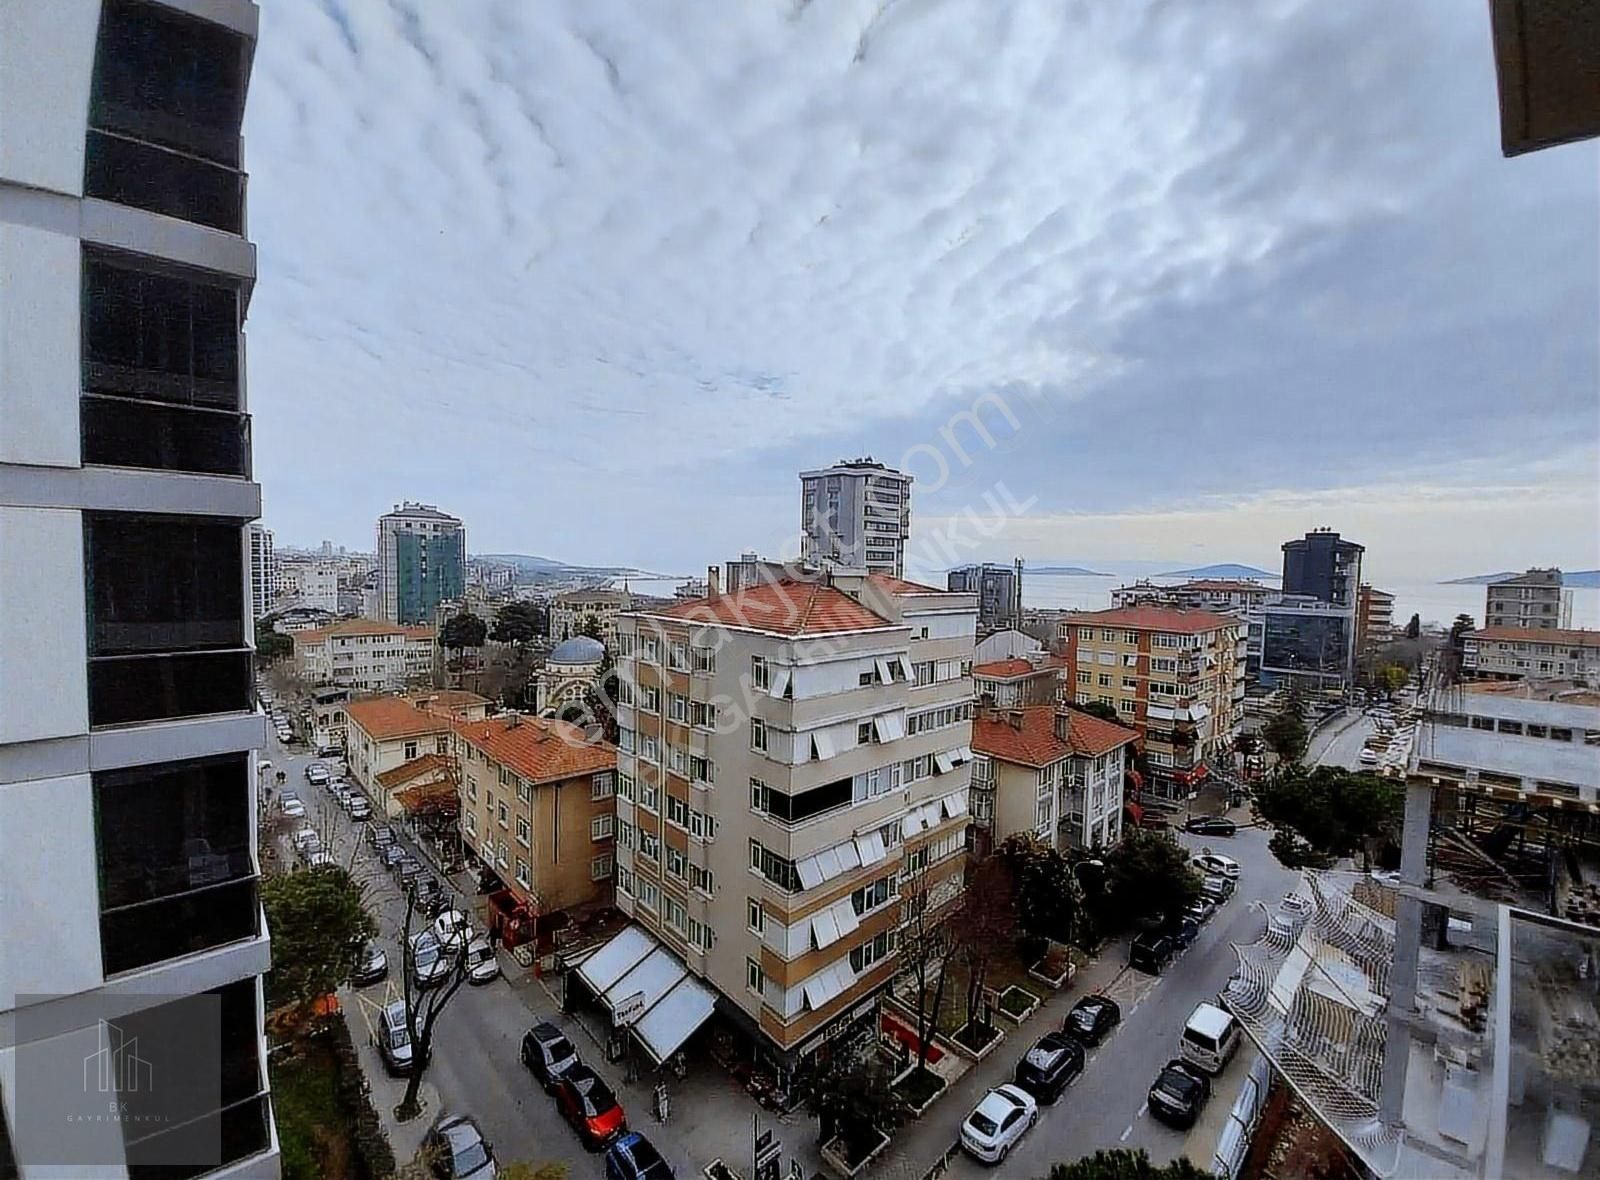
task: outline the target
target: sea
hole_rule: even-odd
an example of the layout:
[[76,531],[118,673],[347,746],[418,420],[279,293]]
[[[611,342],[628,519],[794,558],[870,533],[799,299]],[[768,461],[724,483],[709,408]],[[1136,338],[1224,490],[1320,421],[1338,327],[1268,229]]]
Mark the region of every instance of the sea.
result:
[[[1047,609],[1099,610],[1109,608],[1111,590],[1144,577],[1159,585],[1176,585],[1189,579],[1156,577],[1107,566],[1102,568],[1106,576],[1025,573],[1023,588],[1024,607]],[[1394,618],[1400,627],[1416,612],[1424,623],[1448,627],[1458,614],[1467,614],[1481,625],[1485,607],[1485,587],[1481,585],[1446,584],[1424,581],[1385,581],[1374,584],[1395,595]],[[1600,589],[1574,588],[1570,591],[1573,600],[1571,627],[1600,630]],[[636,593],[669,598],[687,578],[639,578],[627,579],[628,587]],[[945,584],[942,571],[914,571],[907,575],[932,585]],[[1277,587],[1279,578],[1261,578],[1267,586]]]

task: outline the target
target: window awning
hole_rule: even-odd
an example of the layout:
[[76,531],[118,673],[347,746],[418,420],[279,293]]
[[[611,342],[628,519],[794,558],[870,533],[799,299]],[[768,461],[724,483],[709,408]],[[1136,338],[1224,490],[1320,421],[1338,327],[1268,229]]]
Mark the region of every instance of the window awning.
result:
[[964,745],[952,751],[952,757],[953,761],[957,766],[972,761],[973,753],[970,747]]
[[815,949],[822,949],[851,934],[860,926],[850,898],[846,896],[810,916],[810,921]]
[[855,983],[855,973],[850,967],[848,959],[841,959],[827,966],[801,984],[806,1006],[813,1010],[820,1009]]
[[944,814],[947,818],[954,818],[966,814],[968,807],[968,793],[966,789],[962,789],[944,797],[941,801]]
[[879,740],[890,741],[899,740],[906,736],[903,716],[897,713],[890,713],[874,718],[875,727],[881,724],[880,733],[888,735]]
[[826,731],[818,730],[811,734],[812,742],[817,760],[826,760],[832,758],[835,752],[832,738]]
[[908,839],[919,834],[922,830],[921,808],[914,808],[902,819],[902,839]]
[[869,866],[886,858],[887,852],[880,831],[874,830],[865,834],[854,837],[854,842],[863,867]]
[[775,699],[786,699],[792,676],[791,670],[787,668],[778,668],[771,673],[769,695]]
[[682,1045],[711,1015],[715,1008],[715,992],[685,972],[684,976],[634,1024],[632,1029],[638,1041],[658,1065],[673,1055]]
[[884,684],[888,684],[892,683],[893,678],[889,662],[886,658],[878,658],[874,661],[879,683]]
[[902,676],[905,682],[910,683],[914,680],[914,673],[912,665],[908,655],[897,655],[896,659]]
[[854,838],[829,847],[822,849],[796,862],[796,870],[803,888],[808,889],[860,867],[863,862]]
[[935,766],[938,773],[949,773],[954,767],[955,763],[950,752],[946,751],[940,751],[935,753],[934,758]]

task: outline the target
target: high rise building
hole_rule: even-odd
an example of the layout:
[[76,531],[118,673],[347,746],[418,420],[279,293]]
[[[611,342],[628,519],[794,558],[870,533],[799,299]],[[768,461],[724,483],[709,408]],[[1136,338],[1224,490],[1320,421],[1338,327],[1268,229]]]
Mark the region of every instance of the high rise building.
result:
[[252,621],[258,621],[267,614],[276,595],[278,575],[277,564],[274,553],[274,540],[272,531],[259,523],[252,523],[249,527],[251,596]]
[[966,858],[975,604],[973,598],[873,573],[825,571],[813,580],[763,582],[740,591],[618,616],[620,750],[617,757],[616,903],[639,924],[618,937],[629,942],[614,953],[596,952],[576,974],[603,1002],[626,1005],[637,989],[621,971],[659,943],[675,979],[647,989],[645,1010],[625,1013],[633,1032],[658,1060],[670,1054],[712,1010],[715,995],[767,1057],[786,1070],[814,1051],[834,1028],[869,1016],[895,972],[904,906],[943,908],[960,895]]
[[1364,546],[1342,539],[1336,531],[1323,528],[1308,533],[1303,537],[1282,544],[1283,559],[1282,590],[1283,595],[1301,595],[1353,610],[1356,605]]
[[466,564],[465,528],[459,519],[440,511],[435,506],[407,501],[380,517],[377,524],[378,618],[403,625],[432,624],[440,603],[461,597],[465,590]]
[[978,632],[985,634],[1004,628],[1021,626],[1023,563],[1019,557],[1010,567],[988,563],[958,567],[947,572],[947,587],[951,592],[971,593],[978,597]]
[[[259,15],[252,0],[64,0],[7,2],[0,12],[0,555],[0,1052],[0,1137],[21,1174],[277,1176],[278,1165],[265,1067],[261,981],[271,957],[258,891],[256,752],[265,737],[252,686],[250,521],[259,516],[242,367],[242,325],[257,266],[246,236],[241,126]],[[50,1088],[42,1070],[75,1078],[98,1061],[97,1083]],[[108,1100],[141,1117],[107,1121]]]
[[806,562],[879,572],[901,577],[904,573],[904,548],[909,535],[912,476],[894,470],[869,458],[843,461],[827,469],[802,472],[801,558]]
[[1559,568],[1531,568],[1523,574],[1487,585],[1484,626],[1502,628],[1533,628],[1558,629],[1570,627],[1571,597],[1563,592],[1563,574]]
[[1363,546],[1322,527],[1283,544],[1282,598],[1262,608],[1263,633],[1258,674],[1259,682],[1268,687],[1287,679],[1299,680],[1307,688],[1340,692],[1354,683],[1360,640],[1358,617]]
[[1357,644],[1364,650],[1372,650],[1390,641],[1393,637],[1393,613],[1394,595],[1364,583],[1359,588],[1356,622]]

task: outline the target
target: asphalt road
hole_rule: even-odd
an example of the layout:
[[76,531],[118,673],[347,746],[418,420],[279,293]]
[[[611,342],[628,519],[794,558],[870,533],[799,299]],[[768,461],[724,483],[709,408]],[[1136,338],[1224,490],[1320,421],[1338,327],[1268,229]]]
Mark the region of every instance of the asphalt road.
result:
[[[1231,944],[1255,942],[1264,925],[1264,916],[1251,902],[1272,903],[1295,886],[1299,875],[1281,868],[1267,849],[1268,832],[1244,827],[1232,838],[1178,836],[1195,852],[1206,846],[1241,863],[1241,875],[1235,895],[1203,929],[1197,941],[1159,978],[1125,968],[1107,991],[1122,1005],[1123,1021],[1116,1031],[1091,1054],[1083,1074],[1055,1106],[1043,1108],[1038,1124],[1011,1153],[1003,1170],[1010,1176],[1043,1176],[1054,1163],[1074,1160],[1103,1148],[1144,1147],[1155,1161],[1166,1162],[1184,1153],[1188,1133],[1172,1129],[1149,1117],[1146,1094],[1160,1068],[1178,1053],[1178,1041],[1184,1024],[1198,1002],[1215,998],[1237,965]],[[952,1164],[948,1176],[974,1178],[989,1174],[984,1166],[962,1155]],[[943,1110],[952,1141],[967,1109]],[[1006,1059],[1013,1063],[1027,1047],[1020,1039]],[[1028,1030],[1034,1040],[1048,1030],[1042,1027]]]
[[1358,755],[1368,737],[1374,733],[1375,725],[1371,717],[1364,714],[1343,729],[1325,731],[1316,735],[1309,744],[1305,761],[1313,765],[1330,766],[1353,770],[1362,769]]

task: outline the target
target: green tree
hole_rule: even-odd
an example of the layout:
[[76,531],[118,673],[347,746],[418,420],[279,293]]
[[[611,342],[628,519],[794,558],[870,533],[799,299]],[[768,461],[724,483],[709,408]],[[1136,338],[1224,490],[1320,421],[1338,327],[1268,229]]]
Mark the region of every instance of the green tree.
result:
[[255,658],[258,666],[265,668],[291,656],[293,652],[293,641],[291,637],[280,633],[275,630],[269,617],[258,621],[255,626]]
[[603,631],[601,622],[595,614],[589,612],[584,618],[578,629],[578,634],[603,642]]
[[1073,705],[1077,710],[1091,716],[1113,723],[1119,723],[1118,713],[1113,706],[1101,701],[1093,701],[1088,703]]
[[1189,853],[1166,832],[1133,828],[1125,831],[1122,840],[1105,856],[1107,917],[1125,924],[1155,919],[1170,920],[1180,915],[1189,904],[1198,898],[1201,890],[1201,876],[1191,867]]
[[1405,639],[1416,639],[1420,637],[1421,631],[1421,622],[1419,613],[1414,613],[1406,625],[1404,632]]
[[1284,762],[1295,762],[1305,748],[1308,732],[1298,704],[1291,700],[1271,718],[1263,728],[1261,736],[1269,748]]
[[481,647],[488,637],[488,627],[482,618],[468,611],[462,612],[446,620],[440,634],[440,644],[447,649],[457,651],[468,647],[475,648]]
[[304,871],[270,876],[262,880],[261,895],[273,944],[273,964],[266,980],[267,1007],[304,1006],[328,994],[347,981],[359,963],[363,945],[377,934],[377,925],[365,907],[365,891],[343,867],[326,865]]
[[1290,868],[1327,867],[1339,858],[1361,853],[1364,867],[1370,865],[1372,852],[1382,844],[1396,844],[1403,818],[1404,790],[1396,780],[1321,765],[1311,769],[1292,767],[1272,776],[1256,790],[1255,809],[1260,818],[1275,828],[1269,847],[1282,864]]
[[848,1158],[855,1160],[877,1145],[879,1135],[892,1134],[908,1115],[904,1103],[891,1088],[894,1072],[882,1059],[869,1036],[842,1039],[820,1051],[826,1055],[815,1070],[806,1091],[807,1110],[819,1120],[820,1143],[825,1144],[842,1137]]
[[540,634],[540,608],[535,602],[523,600],[509,603],[502,607],[490,632],[490,637],[497,642],[521,645],[528,643]]
[[1164,1165],[1154,1164],[1144,1149],[1120,1149],[1102,1150],[1071,1163],[1056,1163],[1041,1180],[1212,1180],[1212,1174],[1197,1167],[1183,1155]]
[[1079,894],[1069,861],[1060,851],[1029,833],[1019,833],[1005,839],[996,854],[1008,864],[1015,884],[1015,902],[1018,926],[1022,934],[1031,939],[1071,942],[1075,933]]
[[1390,693],[1398,691],[1404,687],[1409,675],[1406,668],[1397,664],[1384,664],[1379,671],[1379,679],[1382,686]]

